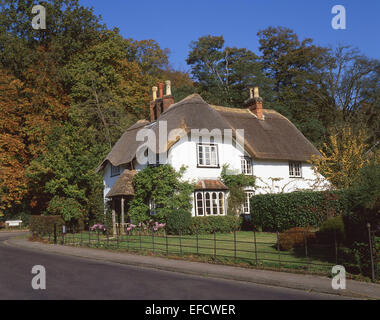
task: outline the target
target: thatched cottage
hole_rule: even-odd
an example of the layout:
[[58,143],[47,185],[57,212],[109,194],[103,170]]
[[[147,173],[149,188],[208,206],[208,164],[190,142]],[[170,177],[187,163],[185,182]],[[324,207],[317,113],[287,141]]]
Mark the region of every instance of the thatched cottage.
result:
[[166,95],[164,95],[164,83],[153,89],[153,99],[150,105],[150,121],[140,120],[125,132],[96,171],[103,171],[104,179],[104,201],[113,200],[114,212],[119,213],[124,224],[124,205],[134,193],[132,182],[135,173],[147,166],[167,163],[178,169],[182,166],[188,167],[184,178],[196,182],[192,216],[226,215],[226,202],[228,198],[228,188],[219,180],[223,165],[228,164],[231,171],[256,176],[256,189],[246,190],[247,200],[242,209],[242,213],[250,213],[249,198],[255,194],[273,192],[289,192],[308,189],[322,189],[325,181],[322,177],[314,172],[308,161],[313,156],[318,156],[319,152],[289,120],[275,111],[263,108],[263,101],[260,97],[258,88],[250,90],[250,97],[242,108],[230,108],[208,104],[196,93],[175,104],[171,92],[170,81],[166,81]]

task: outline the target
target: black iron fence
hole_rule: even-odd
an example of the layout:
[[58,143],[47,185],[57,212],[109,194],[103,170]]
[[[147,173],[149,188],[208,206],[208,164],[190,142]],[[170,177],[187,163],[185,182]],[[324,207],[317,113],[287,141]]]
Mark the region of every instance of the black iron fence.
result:
[[[256,267],[300,270],[313,273],[330,274],[333,265],[343,265],[347,271],[354,274],[364,273],[363,267],[358,266],[357,258],[352,254],[352,250],[344,246],[339,236],[334,233],[322,236],[310,231],[297,231],[282,233],[268,233],[252,231],[236,232],[229,234],[221,234],[215,233],[211,234],[177,235],[170,235],[164,230],[156,231],[136,228],[132,231],[114,234],[104,231],[80,231],[54,226],[54,229],[40,230],[35,236],[43,238],[46,242],[64,245],[83,246],[98,248],[158,254],[169,256],[185,256],[195,259],[210,259],[216,261]],[[380,246],[380,242],[369,226],[368,231],[368,247],[365,243],[363,249],[369,257],[367,272],[374,282],[379,276],[379,257],[377,253]]]

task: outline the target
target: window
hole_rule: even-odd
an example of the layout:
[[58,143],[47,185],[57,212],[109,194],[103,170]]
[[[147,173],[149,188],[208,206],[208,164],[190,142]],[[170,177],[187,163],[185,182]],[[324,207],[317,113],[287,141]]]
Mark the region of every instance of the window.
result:
[[252,162],[251,158],[247,157],[242,157],[241,160],[241,172],[246,175],[251,175],[253,174],[252,167]]
[[157,214],[157,206],[155,200],[151,199],[149,202],[150,215],[153,216]]
[[205,167],[219,167],[218,150],[217,145],[209,144],[197,144],[198,158],[198,166]]
[[301,162],[289,162],[289,176],[292,177],[302,177],[302,166]]
[[243,212],[244,214],[248,214],[252,213],[250,211],[250,201],[251,197],[255,194],[254,193],[253,191],[249,191],[245,192],[246,194],[245,202],[244,203],[243,208]]
[[197,216],[204,216],[221,215],[225,215],[225,196],[224,192],[209,191],[201,192],[200,191],[195,193],[195,202],[196,206],[195,211]]
[[120,175],[120,166],[116,166],[116,167],[112,165],[111,166],[111,177],[117,176]]

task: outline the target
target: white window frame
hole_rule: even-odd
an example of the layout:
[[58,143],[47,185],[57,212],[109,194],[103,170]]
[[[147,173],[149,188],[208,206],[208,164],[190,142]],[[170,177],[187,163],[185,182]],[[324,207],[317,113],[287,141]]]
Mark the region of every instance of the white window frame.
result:
[[242,174],[247,175],[253,175],[253,170],[252,159],[249,157],[243,156],[245,157],[241,157],[241,170]]
[[244,203],[242,207],[242,210],[243,214],[249,214],[251,213],[250,206],[250,200],[255,194],[255,192],[253,191],[245,191],[245,198]]
[[[197,165],[198,167],[219,168],[219,164],[218,145],[216,144],[197,143]],[[209,163],[208,165],[207,163],[207,159]],[[202,164],[201,162],[202,159]]]
[[289,177],[294,178],[302,178],[302,163],[300,162],[291,161],[290,163],[289,161]]
[[226,216],[225,196],[225,192],[218,190],[208,190],[206,191],[196,191],[194,196],[195,198],[195,216],[199,216],[203,217],[208,216]]
[[121,170],[120,166],[115,166],[111,165],[111,177],[119,176],[121,171]]
[[151,199],[150,198],[149,205],[149,212],[150,216],[153,216],[157,214],[157,205],[155,200]]

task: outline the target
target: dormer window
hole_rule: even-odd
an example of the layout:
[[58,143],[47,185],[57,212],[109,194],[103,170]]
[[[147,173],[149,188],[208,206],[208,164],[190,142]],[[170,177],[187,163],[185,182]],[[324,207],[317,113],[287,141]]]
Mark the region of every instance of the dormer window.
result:
[[302,176],[302,163],[300,162],[289,162],[289,176],[292,178],[301,178]]
[[219,166],[218,150],[218,146],[214,144],[197,143],[197,147],[198,167],[209,167],[218,168]]
[[242,174],[248,175],[252,175],[253,173],[252,166],[252,162],[251,158],[247,157],[242,157],[241,160],[241,170]]
[[111,165],[111,177],[118,176],[120,175],[120,166],[115,166]]

